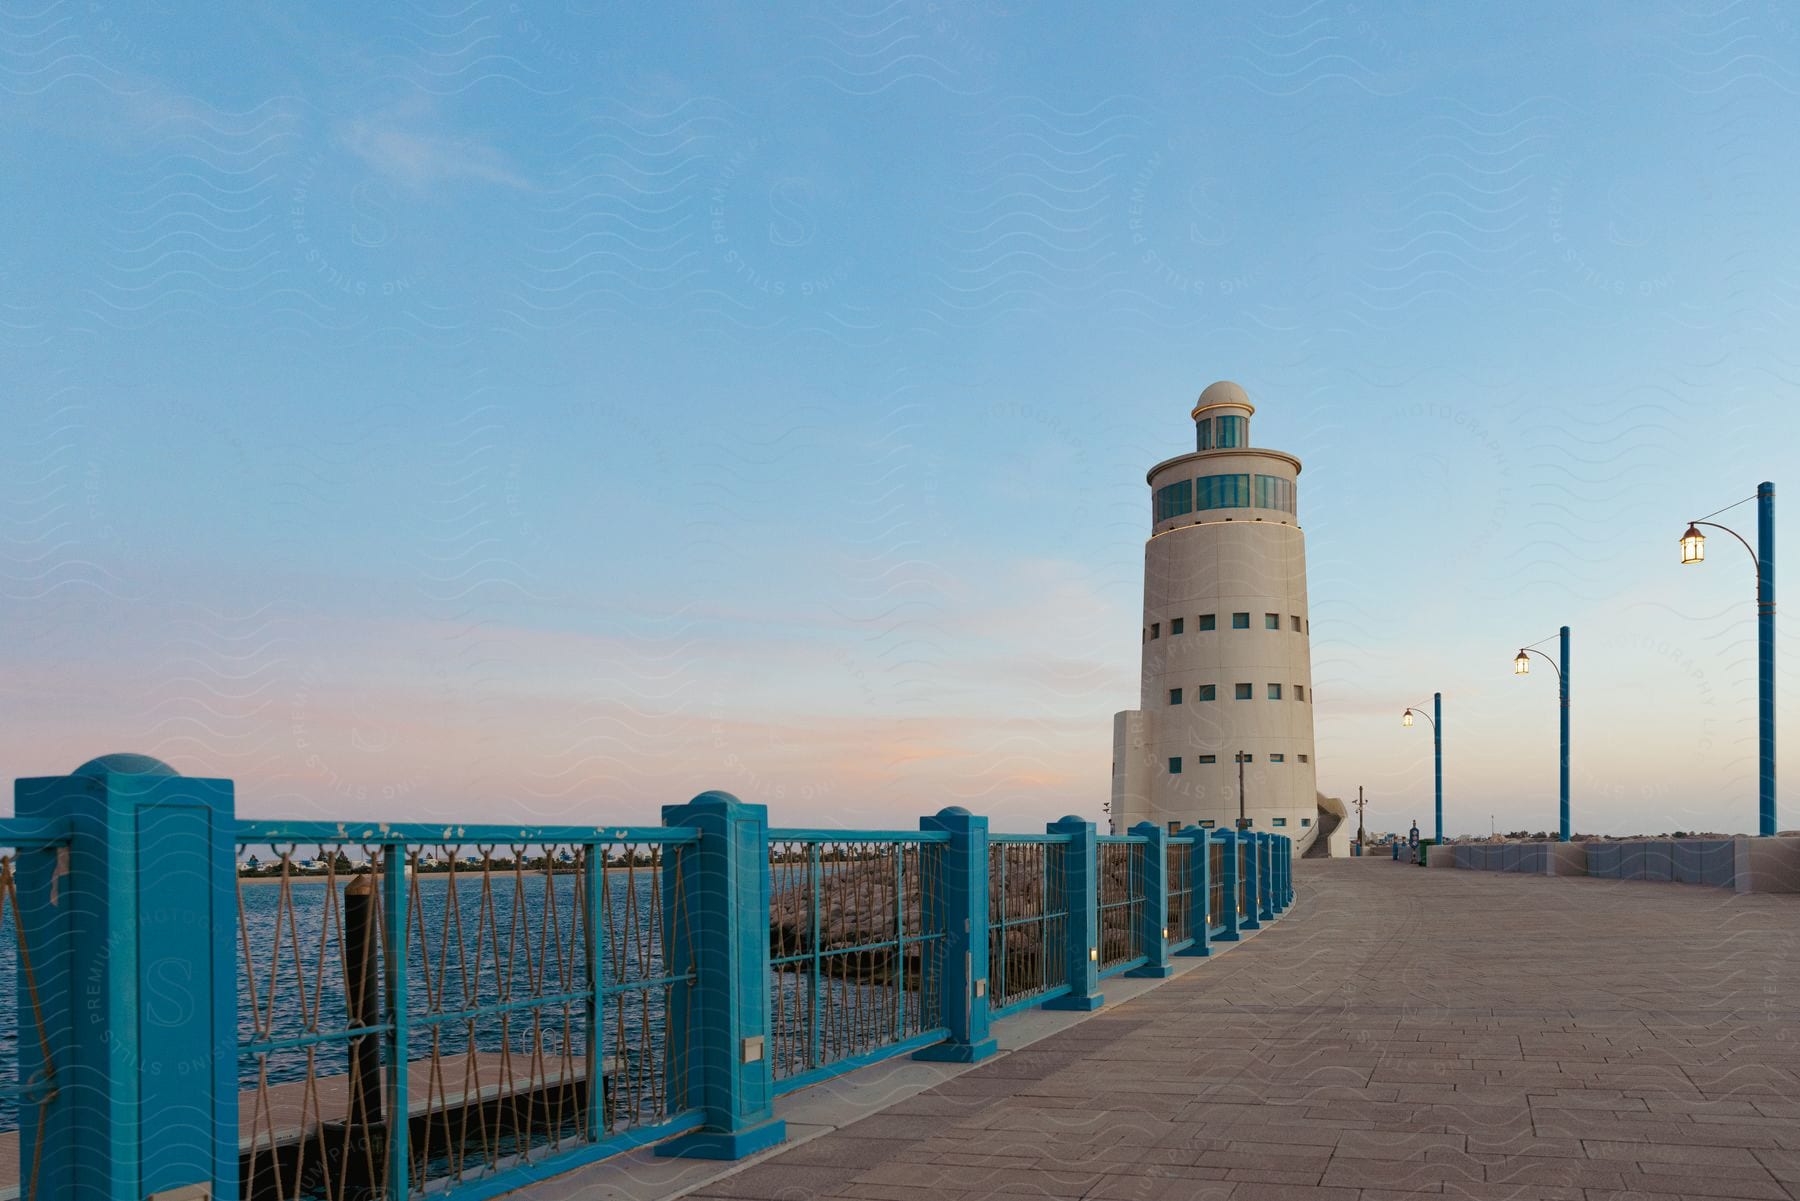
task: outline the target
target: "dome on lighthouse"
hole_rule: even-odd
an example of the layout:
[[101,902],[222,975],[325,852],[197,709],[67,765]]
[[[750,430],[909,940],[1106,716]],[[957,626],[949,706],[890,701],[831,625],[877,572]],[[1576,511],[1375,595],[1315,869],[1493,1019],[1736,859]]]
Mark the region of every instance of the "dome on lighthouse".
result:
[[1228,404],[1249,405],[1249,399],[1244,389],[1237,383],[1227,380],[1220,380],[1206,387],[1199,397],[1198,404],[1202,406],[1217,404]]
[[1191,415],[1197,418],[1202,411],[1217,406],[1237,406],[1254,413],[1254,407],[1251,403],[1244,389],[1236,383],[1228,380],[1220,380],[1206,387],[1200,395],[1192,411]]

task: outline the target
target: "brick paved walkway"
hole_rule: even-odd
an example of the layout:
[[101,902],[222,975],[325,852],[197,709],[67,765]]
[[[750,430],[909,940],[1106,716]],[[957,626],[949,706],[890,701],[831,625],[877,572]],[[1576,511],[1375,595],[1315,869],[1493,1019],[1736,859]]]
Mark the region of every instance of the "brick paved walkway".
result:
[[1142,1201],[1225,1198],[1360,1201],[1425,1194],[1470,1198],[1800,1198],[1800,897],[1740,897],[1701,887],[1428,870],[1368,859],[1296,864],[1297,907],[1267,931],[1196,972],[875,1115],[700,1189],[700,1198],[920,1200],[1016,1196]]

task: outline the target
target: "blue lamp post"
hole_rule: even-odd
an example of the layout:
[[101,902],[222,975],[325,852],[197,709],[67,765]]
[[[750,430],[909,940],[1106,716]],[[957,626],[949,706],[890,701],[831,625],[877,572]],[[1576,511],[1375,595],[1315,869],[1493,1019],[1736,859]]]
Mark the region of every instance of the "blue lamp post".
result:
[[1421,707],[1409,707],[1403,714],[1402,725],[1410,728],[1414,723],[1414,715],[1425,716],[1432,724],[1434,733],[1435,783],[1435,844],[1441,846],[1444,840],[1443,829],[1443,787],[1441,721],[1441,693],[1433,692],[1433,714],[1427,716]]
[[1775,608],[1774,531],[1774,484],[1762,482],[1754,498],[1758,507],[1758,547],[1754,548],[1737,532],[1707,520],[1692,521],[1680,541],[1683,564],[1704,562],[1705,535],[1700,532],[1699,525],[1726,531],[1743,544],[1752,557],[1757,579],[1759,749],[1759,786],[1758,807],[1759,833],[1766,837],[1776,834],[1775,770],[1776,766],[1775,734],[1774,627]]
[[1567,842],[1570,838],[1570,685],[1569,676],[1570,628],[1562,625],[1559,632],[1560,642],[1560,664],[1535,648],[1538,644],[1521,648],[1514,660],[1514,675],[1523,676],[1529,674],[1530,661],[1528,656],[1535,654],[1549,662],[1558,673],[1560,700],[1560,774],[1559,841]]

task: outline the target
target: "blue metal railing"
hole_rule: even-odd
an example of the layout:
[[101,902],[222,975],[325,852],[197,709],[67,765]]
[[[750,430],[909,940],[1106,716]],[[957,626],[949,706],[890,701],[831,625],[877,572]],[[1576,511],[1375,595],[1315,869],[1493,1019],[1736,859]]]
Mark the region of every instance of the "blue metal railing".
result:
[[1069,838],[1059,835],[990,835],[988,850],[988,980],[990,1008],[996,1017],[1059,997],[1069,990],[1068,970],[1069,913],[1064,898],[1065,859]]
[[[1237,906],[1242,876],[1205,870],[1216,847],[1140,825],[1130,836],[1097,836],[1091,824],[1066,818],[1041,835],[990,835],[984,819],[950,808],[906,832],[768,828],[764,809],[715,792],[664,810],[665,825],[644,827],[237,820],[231,783],[97,763],[72,776],[18,782],[19,817],[0,821],[1,963],[16,985],[0,991],[0,1062],[0,1165],[15,1162],[23,1196],[136,1195],[207,1185],[215,1198],[399,1201],[438,1194],[479,1201],[629,1148],[654,1143],[658,1154],[739,1158],[783,1139],[775,1096],[894,1055],[971,1063],[995,1052],[990,1020],[1028,1006],[1096,1009],[1102,974],[1168,975],[1172,953],[1206,954],[1207,912]],[[1243,911],[1279,913],[1285,902],[1282,870],[1264,866],[1265,894]],[[97,1121],[83,1098],[142,1098]],[[1285,840],[1256,844],[1268,864]],[[163,980],[202,981],[172,995]]]
[[941,1041],[946,1034],[938,997],[923,986],[927,957],[936,954],[946,935],[942,907],[934,902],[948,835],[928,832],[855,832],[803,829],[771,829],[768,834],[771,893],[769,936],[771,1010],[770,1059],[779,1092],[787,1092],[886,1056]]
[[1168,949],[1171,954],[1180,952],[1193,944],[1198,936],[1196,921],[1203,924],[1205,920],[1204,911],[1197,908],[1205,899],[1195,894],[1194,861],[1195,838],[1172,835],[1166,842],[1166,885],[1168,901]]
[[1225,932],[1227,907],[1234,904],[1229,895],[1226,867],[1226,846],[1209,831],[1207,851],[1208,860],[1206,918],[1209,936],[1216,936]]
[[1140,834],[1098,837],[1099,895],[1099,967],[1103,977],[1128,971],[1146,963],[1147,955],[1143,934],[1146,887],[1142,849],[1148,841]]
[[239,854],[239,1146],[245,1191],[252,1196],[415,1196],[444,1187],[496,1180],[543,1161],[573,1164],[678,1132],[696,1123],[672,1064],[687,1053],[688,1033],[673,1016],[672,993],[694,975],[668,971],[664,947],[686,933],[679,881],[683,851],[699,839],[694,829],[241,822],[236,831]]

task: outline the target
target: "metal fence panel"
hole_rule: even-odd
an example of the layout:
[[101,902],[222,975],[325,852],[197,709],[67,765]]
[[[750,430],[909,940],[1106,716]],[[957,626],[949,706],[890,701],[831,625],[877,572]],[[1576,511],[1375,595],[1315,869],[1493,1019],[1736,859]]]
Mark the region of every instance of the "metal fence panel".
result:
[[1225,848],[1223,843],[1211,840],[1209,834],[1208,859],[1207,922],[1209,931],[1223,930],[1225,922]]
[[665,940],[688,937],[680,901],[683,846],[655,841],[560,843],[526,839],[511,843],[246,843],[239,848],[239,981],[240,1178],[245,1199],[420,1195],[664,1125],[687,1109],[673,1064],[685,1056],[690,1033],[669,1002],[676,980],[664,970]]
[[777,1084],[790,1088],[836,1065],[926,1036],[944,1026],[938,997],[922,986],[926,959],[944,939],[943,917],[934,904],[943,857],[942,845],[916,836],[793,837],[775,830],[769,843],[771,1008],[770,1057]]
[[1170,838],[1166,846],[1166,877],[1168,893],[1168,936],[1171,950],[1175,950],[1197,937],[1194,919],[1197,899],[1194,894],[1193,867],[1193,840],[1189,838]]
[[1097,849],[1099,880],[1098,916],[1100,929],[1099,968],[1104,971],[1142,957],[1145,953],[1142,934],[1146,886],[1140,860],[1142,840],[1134,837],[1101,837]]
[[1047,839],[992,840],[989,846],[989,992],[992,1006],[997,1013],[1039,1000],[1068,987],[1068,956],[1069,916],[1063,904],[1067,840]]

